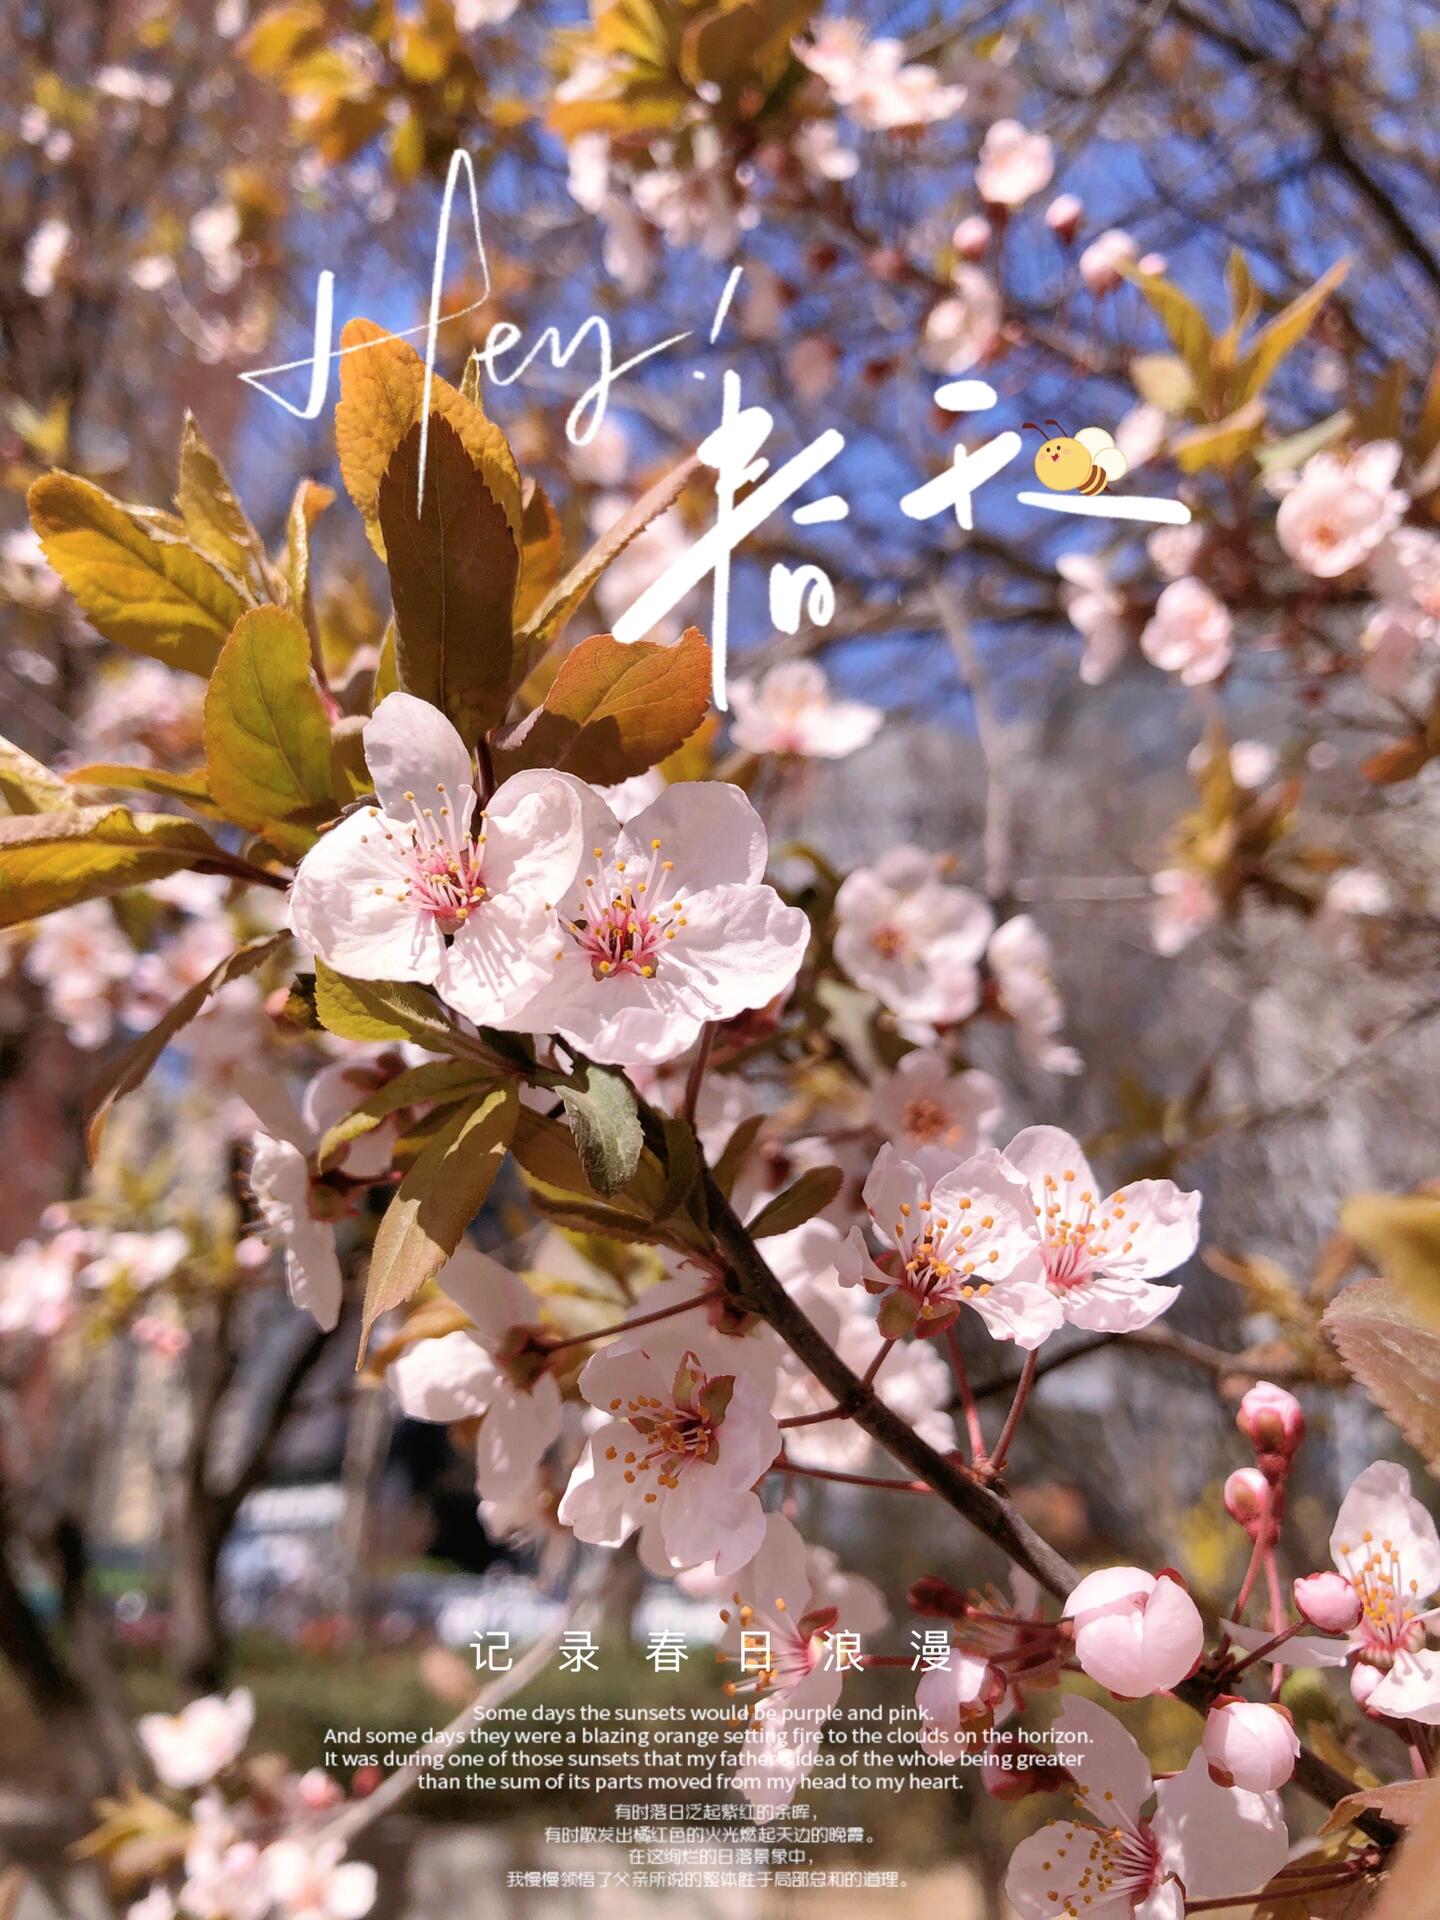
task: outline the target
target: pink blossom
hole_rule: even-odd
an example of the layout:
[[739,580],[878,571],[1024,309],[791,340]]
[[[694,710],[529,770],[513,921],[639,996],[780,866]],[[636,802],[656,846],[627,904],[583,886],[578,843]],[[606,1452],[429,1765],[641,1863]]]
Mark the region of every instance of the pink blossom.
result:
[[1028,1183],[1046,1284],[1063,1319],[1094,1332],[1130,1332],[1150,1324],[1172,1305],[1181,1289],[1150,1284],[1189,1259],[1198,1243],[1200,1196],[1165,1180],[1140,1180],[1105,1196],[1078,1143],[1061,1129],[1041,1126],[1023,1130],[1005,1149],[1005,1163]]
[[1047,1072],[1066,1075],[1079,1072],[1083,1064],[1077,1050],[1057,1039],[1065,1019],[1064,1005],[1055,976],[1050,942],[1031,915],[1021,913],[1004,922],[991,937],[986,956],[1001,1009],[1013,1021],[1021,1057],[1030,1065]]
[[832,339],[822,334],[809,334],[794,342],[785,352],[785,369],[791,392],[802,404],[813,405],[826,396],[834,386],[841,351]]
[[725,1688],[733,1696],[754,1696],[750,1723],[738,1765],[743,1794],[760,1820],[769,1820],[783,1811],[814,1762],[822,1741],[826,1716],[839,1702],[844,1678],[832,1645],[835,1632],[877,1633],[890,1618],[882,1596],[868,1580],[840,1572],[832,1555],[808,1548],[791,1522],[778,1513],[769,1514],[758,1553],[737,1576],[728,1607],[723,1610],[722,1655],[742,1663],[740,1677]]
[[153,1712],[140,1717],[135,1730],[162,1784],[181,1791],[205,1785],[236,1760],[244,1749],[254,1721],[254,1701],[249,1689],[237,1688],[226,1696],[210,1695],[190,1701],[176,1716]]
[[93,1249],[93,1237],[83,1229],[63,1226],[48,1242],[25,1240],[0,1262],[0,1336],[21,1334],[40,1339],[52,1338],[69,1324],[76,1309],[78,1268]]
[[922,358],[931,371],[953,375],[962,373],[986,360],[999,341],[1002,315],[1001,297],[993,281],[979,267],[960,264],[951,275],[951,294],[934,305],[925,322]]
[[975,1750],[976,1735],[992,1724],[1006,1690],[1005,1678],[988,1660],[953,1645],[945,1665],[928,1667],[922,1674],[916,1689],[916,1705],[923,1719],[922,1744],[946,1761],[954,1761]]
[[1066,192],[1058,195],[1047,206],[1045,214],[1046,225],[1061,241],[1068,242],[1073,239],[1084,213],[1083,201],[1073,193]]
[[1117,668],[1128,649],[1130,633],[1127,595],[1113,584],[1104,558],[1079,551],[1058,556],[1055,566],[1066,584],[1061,590],[1061,602],[1071,623],[1086,643],[1080,666],[1080,679],[1087,685],[1100,684]]
[[387,1379],[404,1413],[411,1418],[444,1423],[477,1418],[476,1483],[482,1496],[493,1499],[511,1498],[532,1484],[540,1460],[561,1432],[562,1404],[555,1376],[544,1369],[533,1345],[540,1323],[540,1305],[522,1278],[468,1244],[458,1249],[438,1275],[439,1288],[469,1316],[473,1327],[411,1343],[387,1371]]
[[[1428,529],[1399,524],[1376,548],[1370,562],[1370,579],[1380,597],[1397,608],[1403,608],[1432,623],[1440,619],[1440,534]],[[1433,638],[1433,624],[1427,629]]]
[[[1251,1442],[1264,1465],[1264,1456],[1273,1456],[1287,1463],[1299,1448],[1305,1434],[1305,1418],[1303,1410],[1294,1395],[1270,1382],[1259,1381],[1242,1398],[1236,1416],[1237,1427]],[[1275,1477],[1267,1471],[1267,1477]]]
[[[1077,1696],[1066,1697],[1057,1725],[1061,1730],[1085,1736],[1085,1744],[1061,1749],[1075,1754],[1076,1791],[1085,1822],[1054,1821],[1023,1841],[1012,1856],[1005,1891],[1020,1920],[1175,1920],[1182,1920],[1187,1900],[1215,1900],[1252,1891],[1266,1884],[1284,1862],[1289,1842],[1278,1794],[1215,1786],[1198,1748],[1182,1773],[1155,1783],[1137,1743],[1104,1708]],[[1153,1794],[1154,1811],[1144,1815]]]
[[834,698],[822,667],[811,661],[784,662],[768,670],[758,682],[746,675],[730,681],[734,744],[752,753],[775,753],[824,758],[841,758],[870,743],[884,721],[881,710],[861,702]]
[[753,1487],[780,1452],[781,1435],[769,1411],[770,1385],[737,1367],[745,1343],[696,1331],[694,1344],[674,1367],[643,1348],[611,1347],[592,1356],[579,1376],[580,1392],[607,1417],[591,1436],[561,1501],[558,1518],[588,1544],[617,1546],[638,1529],[654,1560],[679,1570],[714,1559],[721,1575],[734,1572],[760,1551],[766,1517]]
[[903,1020],[946,1025],[966,1017],[979,1005],[978,963],[994,925],[988,905],[970,889],[941,880],[935,859],[910,846],[891,849],[875,866],[855,868],[841,885],[836,898],[835,956],[854,983],[867,989]]
[[[840,181],[852,179],[859,170],[860,160],[857,151],[843,144],[839,129],[833,120],[813,119],[804,122],[794,135],[791,144],[792,152],[807,172],[821,180]],[[747,274],[754,274],[754,263],[748,263]]]
[[1238,1787],[1256,1794],[1278,1789],[1290,1779],[1301,1747],[1289,1712],[1281,1706],[1238,1699],[1221,1699],[1213,1706],[1206,1719],[1202,1745],[1211,1781],[1222,1787]]
[[579,784],[548,772],[523,772],[500,785],[482,815],[478,834],[472,825],[477,802],[469,750],[443,713],[407,693],[387,695],[364,730],[364,749],[379,801],[344,818],[300,862],[290,896],[290,924],[312,952],[342,973],[361,979],[433,982],[445,1000],[469,1017],[495,1024],[509,1019],[550,980],[554,970],[551,905],[572,885],[584,848]]
[[266,1848],[261,1859],[262,1874],[277,1908],[278,1920],[362,1920],[374,1904],[378,1886],[375,1868],[365,1863],[343,1861],[344,1847],[340,1841],[284,1838]]
[[1166,580],[1177,580],[1192,573],[1205,541],[1205,528],[1198,523],[1193,522],[1187,526],[1157,528],[1147,539],[1147,552],[1157,572]]
[[821,22],[812,41],[795,43],[796,58],[822,79],[836,102],[860,125],[874,131],[901,130],[949,118],[965,104],[965,87],[942,85],[934,67],[905,63],[903,42],[892,38],[870,39],[861,23],[848,18],[831,18]]
[[1322,578],[1335,578],[1366,562],[1398,524],[1408,504],[1408,496],[1393,485],[1400,463],[1400,448],[1392,441],[1376,441],[1363,446],[1347,458],[1325,450],[1312,456],[1278,508],[1276,530],[1281,546],[1300,570]]
[[1132,237],[1123,230],[1112,228],[1103,232],[1082,251],[1078,264],[1080,275],[1088,291],[1097,297],[1112,291],[1122,283],[1120,268],[1135,261],[1137,249]]
[[657,801],[622,826],[593,790],[558,775],[580,791],[591,859],[568,885],[554,892],[546,949],[551,981],[525,1008],[523,1018],[500,1023],[536,1032],[556,1032],[596,1060],[624,1064],[665,1062],[688,1051],[706,1024],[765,1006],[790,986],[803,958],[810,932],[805,913],[786,905],[763,880],[769,844],[758,814],[739,788],[718,782],[671,783]]
[[1122,1697],[1137,1698],[1172,1689],[1192,1671],[1204,1646],[1204,1627],[1198,1608],[1176,1576],[1167,1572],[1157,1577],[1136,1567],[1112,1567],[1087,1575],[1072,1591],[1065,1604],[1064,1617],[1074,1622],[1076,1657],[1086,1674]]
[[1223,672],[1230,659],[1233,621],[1227,608],[1204,583],[1190,576],[1168,584],[1159,595],[1154,614],[1142,630],[1140,646],[1147,659],[1165,671],[1177,673],[1184,685],[1193,686],[1211,683]]
[[1358,1625],[1363,1609],[1361,1597],[1354,1584],[1338,1572],[1324,1571],[1296,1578],[1293,1584],[1293,1596],[1297,1610],[1308,1623],[1326,1634],[1348,1634]]
[[247,1181],[266,1229],[284,1247],[287,1283],[293,1304],[312,1315],[323,1330],[330,1331],[338,1323],[343,1296],[343,1278],[335,1248],[333,1224],[334,1213],[313,1182],[306,1152],[294,1142],[258,1132],[255,1136]]
[[1258,1468],[1249,1467],[1235,1470],[1227,1478],[1222,1492],[1226,1513],[1254,1540],[1258,1535],[1261,1524],[1271,1509],[1272,1497],[1269,1483]]
[[1435,622],[1429,617],[1404,606],[1382,605],[1370,614],[1360,632],[1359,641],[1364,657],[1361,670],[1367,683],[1381,693],[1394,694],[1402,692],[1414,670],[1423,645],[1435,638]]
[[877,1234],[891,1250],[878,1262],[869,1254],[859,1228],[853,1228],[837,1265],[842,1285],[861,1285],[881,1298],[879,1327],[888,1338],[913,1331],[921,1338],[932,1337],[953,1323],[966,1306],[975,1308],[994,1338],[1013,1340],[1027,1349],[1036,1348],[1061,1321],[1060,1309],[1044,1285],[1025,1183],[994,1149],[984,1149],[934,1180],[887,1145],[878,1157],[864,1188],[865,1204]]
[[992,1075],[973,1069],[955,1072],[944,1054],[918,1049],[906,1054],[892,1072],[879,1075],[869,1090],[871,1123],[910,1160],[928,1171],[942,1171],[986,1144],[1001,1114],[1002,1092]]
[[1047,135],[1028,132],[1019,121],[1004,118],[989,126],[982,144],[976,171],[976,188],[985,202],[1014,209],[1048,186],[1054,175],[1054,152]]
[[1129,409],[1116,424],[1114,439],[1125,458],[1131,471],[1155,459],[1164,449],[1168,435],[1168,417],[1160,407],[1143,402]]
[[990,221],[982,215],[974,214],[962,219],[955,228],[952,235],[952,244],[958,257],[963,261],[975,262],[983,258],[990,246],[993,238],[993,229]]
[[1218,918],[1219,903],[1203,876],[1187,868],[1162,869],[1151,877],[1151,888],[1156,897],[1151,914],[1151,938],[1155,951],[1163,957],[1174,957]]

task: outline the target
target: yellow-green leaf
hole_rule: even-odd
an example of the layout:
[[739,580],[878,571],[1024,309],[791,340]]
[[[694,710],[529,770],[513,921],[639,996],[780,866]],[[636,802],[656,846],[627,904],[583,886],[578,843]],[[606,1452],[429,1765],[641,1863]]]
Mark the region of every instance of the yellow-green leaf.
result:
[[1237,399],[1242,401],[1262,391],[1278,367],[1307,334],[1328,297],[1343,281],[1349,272],[1350,260],[1346,258],[1337,262],[1310,288],[1285,307],[1264,327],[1239,361],[1236,369]]
[[1257,446],[1264,430],[1266,414],[1264,401],[1257,397],[1250,400],[1220,422],[1197,427],[1175,437],[1171,444],[1171,454],[1184,472],[1196,472],[1212,466],[1226,472]]
[[240,946],[174,1002],[157,1023],[108,1063],[100,1082],[91,1088],[85,1134],[87,1150],[92,1161],[97,1157],[107,1118],[116,1101],[140,1085],[178,1032],[200,1013],[208,999],[225,984],[256,970],[288,944],[289,935],[281,932]]
[[1117,269],[1137,287],[1160,320],[1175,350],[1191,373],[1201,399],[1209,392],[1213,368],[1213,341],[1209,326],[1197,305],[1162,275],[1142,272],[1138,267],[1122,262]]
[[409,1107],[420,1105],[451,1104],[493,1082],[477,1062],[438,1059],[409,1068],[383,1083],[325,1133],[316,1152],[317,1165],[323,1171],[342,1155],[345,1148],[387,1119]]
[[104,637],[173,667],[208,676],[228,635],[248,604],[237,582],[208,559],[164,517],[128,507],[89,482],[65,473],[50,473],[35,481],[28,494],[30,517],[48,559],[88,619]]
[[1190,370],[1182,359],[1173,354],[1158,352],[1139,355],[1130,364],[1131,381],[1141,399],[1171,415],[1183,414],[1195,399],[1195,382]]
[[[424,363],[413,347],[368,320],[354,319],[341,332],[340,391],[335,427],[337,454],[346,487],[364,519],[372,546],[384,558],[384,542],[379,523],[379,492],[382,479],[404,437],[420,417],[424,393]],[[430,407],[454,427],[501,508],[518,545],[523,533],[519,475],[506,438],[477,405],[436,374],[431,382]]]
[[379,488],[378,507],[390,576],[396,624],[396,665],[401,687],[444,712],[467,742],[473,742],[502,721],[508,701],[513,640],[512,613],[520,562],[519,549],[501,508],[459,435],[442,416],[432,413],[426,442],[423,505],[416,511],[422,425],[411,426],[394,454]]
[[244,614],[225,644],[207,690],[204,709],[204,733],[210,792],[217,805],[233,820],[291,850],[302,850],[314,840],[308,825],[287,824],[325,818],[332,810],[330,721],[312,664],[309,638],[295,613],[269,605]]
[[377,1231],[366,1285],[361,1336],[361,1358],[376,1318],[412,1297],[448,1260],[486,1199],[503,1162],[515,1130],[519,1107],[516,1086],[508,1082],[458,1110],[431,1139],[403,1180]]
[[83,765],[67,772],[65,778],[69,788],[90,788],[137,792],[179,800],[203,813],[219,816],[209,793],[207,768],[203,767],[180,771],[105,763]]
[[579,644],[564,660],[544,702],[505,742],[496,763],[503,776],[525,768],[554,767],[596,784],[613,784],[648,770],[677,749],[703,722],[710,700],[710,648],[697,629],[690,628],[674,648],[647,642],[622,643],[607,635],[594,635]]
[[1429,1194],[1367,1194],[1354,1196],[1341,1210],[1341,1230],[1360,1247],[1376,1268],[1397,1285],[1419,1312],[1440,1328],[1440,1196]]
[[233,864],[209,834],[195,823],[172,815],[136,814],[123,807],[80,807],[0,820],[0,927],[13,926],[89,899],[104,897],[188,868]]
[[0,735],[0,793],[12,813],[29,815],[73,807],[76,803],[74,793],[62,778],[15,744]]
[[193,415],[186,411],[180,443],[177,501],[187,531],[196,546],[247,586],[255,600],[268,597],[267,566],[263,543],[243,508],[220,461],[203,436]]
[[749,1224],[747,1230],[752,1239],[759,1239],[790,1231],[817,1215],[834,1201],[844,1184],[844,1172],[839,1166],[828,1165],[808,1169],[764,1206]]

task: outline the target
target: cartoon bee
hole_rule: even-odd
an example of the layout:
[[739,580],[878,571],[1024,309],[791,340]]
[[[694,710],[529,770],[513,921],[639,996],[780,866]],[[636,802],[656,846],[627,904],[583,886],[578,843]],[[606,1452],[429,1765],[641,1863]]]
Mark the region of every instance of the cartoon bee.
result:
[[[1097,427],[1082,428],[1074,437],[1064,435],[1058,421],[1047,419],[1043,427],[1058,429],[1054,436],[1045,439],[1035,458],[1034,469],[1036,476],[1047,489],[1064,492],[1077,491],[1083,495],[1095,495],[1125,475],[1129,464],[1107,430]],[[1026,421],[1022,426],[1044,431],[1039,424]]]

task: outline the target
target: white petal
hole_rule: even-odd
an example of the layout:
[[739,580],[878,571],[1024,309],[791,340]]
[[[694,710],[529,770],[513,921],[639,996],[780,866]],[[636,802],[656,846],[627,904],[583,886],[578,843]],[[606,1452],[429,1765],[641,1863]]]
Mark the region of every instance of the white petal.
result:
[[503,1380],[479,1430],[476,1447],[477,1487],[483,1497],[496,1500],[519,1495],[530,1485],[540,1460],[559,1434],[562,1420],[562,1405],[556,1380],[547,1375],[538,1380],[531,1391],[516,1390]]
[[291,889],[288,920],[301,941],[336,971],[363,979],[434,981],[445,957],[445,942],[433,916],[415,909],[404,897],[410,884],[399,857],[408,843],[408,832],[389,823],[377,810],[365,809],[340,822],[303,857]]
[[720,885],[686,899],[687,925],[659,962],[659,976],[672,969],[680,974],[685,994],[712,1019],[725,1019],[745,1010],[762,1008],[792,984],[804,957],[810,934],[808,917],[799,909],[787,906],[769,886]]
[[1356,1479],[1341,1504],[1329,1545],[1336,1566],[1344,1573],[1358,1568],[1371,1550],[1371,1543],[1388,1542],[1399,1560],[1402,1587],[1408,1591],[1413,1581],[1415,1597],[1422,1602],[1440,1589],[1440,1544],[1433,1519],[1412,1495],[1409,1473],[1396,1463],[1379,1461],[1366,1468]]
[[456,729],[443,713],[423,700],[403,692],[394,692],[383,699],[363,731],[364,755],[384,811],[407,822],[413,815],[406,793],[413,793],[421,806],[434,806],[441,783],[446,790],[441,804],[450,803],[462,829],[469,824],[475,801],[471,755]]
[[1051,1126],[1036,1126],[1021,1130],[1004,1151],[1006,1157],[1030,1182],[1038,1200],[1047,1175],[1057,1183],[1051,1198],[1064,1208],[1070,1207],[1061,1217],[1068,1218],[1081,1211],[1078,1196],[1087,1190],[1095,1201],[1100,1198],[1100,1189],[1086,1157],[1076,1140],[1061,1129]]
[[586,836],[586,812],[595,808],[594,794],[580,781],[556,772],[533,770],[514,775],[498,788],[485,811],[483,877],[490,893],[517,894],[558,904],[574,885],[582,860],[589,857],[590,843]]
[[1184,1772],[1157,1785],[1157,1807],[1150,1823],[1166,1866],[1179,1877],[1190,1900],[1213,1899],[1262,1888],[1284,1863],[1289,1843],[1279,1795],[1218,1786],[1210,1779],[1204,1751],[1197,1748]]
[[652,841],[660,839],[662,857],[673,861],[676,881],[691,892],[727,884],[759,883],[763,878],[769,845],[762,820],[740,788],[717,781],[671,783],[659,799],[628,823],[621,837],[634,857],[650,858]]
[[471,1319],[483,1344],[493,1349],[512,1326],[534,1324],[540,1320],[540,1305],[522,1277],[470,1244],[464,1242],[437,1275],[437,1284]]
[[492,1358],[476,1338],[461,1330],[438,1337],[412,1343],[389,1368],[387,1377],[404,1413],[413,1419],[442,1423],[485,1414],[502,1383]]

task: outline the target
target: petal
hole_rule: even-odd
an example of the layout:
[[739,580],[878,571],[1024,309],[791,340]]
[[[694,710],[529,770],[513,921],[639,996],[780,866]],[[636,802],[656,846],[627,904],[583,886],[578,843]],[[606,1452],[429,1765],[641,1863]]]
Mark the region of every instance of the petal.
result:
[[332,1920],[362,1920],[371,1910],[377,1897],[378,1883],[376,1868],[364,1862],[346,1862],[333,1869],[329,1876],[327,1895],[328,1913]]
[[1144,1615],[1144,1649],[1152,1680],[1152,1690],[1159,1691],[1175,1686],[1189,1674],[1200,1657],[1204,1644],[1204,1624],[1198,1608],[1186,1589],[1175,1579],[1163,1576],[1158,1579]]
[[1129,1566],[1117,1566],[1097,1570],[1082,1578],[1070,1592],[1062,1612],[1065,1618],[1084,1620],[1105,1610],[1116,1610],[1147,1601],[1155,1589],[1155,1577],[1142,1569]]
[[542,1457],[559,1434],[563,1411],[558,1387],[553,1377],[543,1376],[530,1391],[517,1390],[506,1380],[498,1381],[494,1399],[480,1427],[476,1445],[476,1482],[482,1498],[501,1499],[522,1494],[530,1484]]
[[556,1514],[561,1525],[572,1529],[577,1539],[589,1544],[613,1547],[623,1544],[639,1522],[639,1500],[631,1501],[621,1475],[602,1471],[606,1446],[632,1445],[635,1431],[623,1422],[607,1423],[588,1441],[572,1473]]
[[913,1213],[929,1195],[928,1184],[920,1170],[888,1144],[881,1148],[864,1186],[863,1197],[868,1210],[880,1231],[888,1237],[901,1238],[897,1223],[903,1224],[907,1208]]
[[741,1011],[763,1007],[791,985],[804,958],[810,935],[809,919],[800,909],[787,906],[772,888],[762,885],[719,885],[686,899],[686,926],[659,962],[658,975],[673,969],[680,974],[687,1000],[704,1009],[708,1019],[726,1019]]
[[1121,1204],[1126,1208],[1124,1240],[1131,1242],[1131,1253],[1109,1258],[1105,1264],[1110,1271],[1140,1278],[1156,1278],[1174,1270],[1193,1255],[1199,1238],[1200,1193],[1183,1191],[1170,1180],[1144,1180],[1119,1190],[1104,1203],[1104,1213]]
[[444,952],[434,977],[439,993],[450,1006],[481,1025],[538,1030],[530,1010],[554,980],[561,950],[555,915],[548,900],[536,892],[527,897],[522,891],[489,897],[472,913]]
[[1134,1826],[1152,1791],[1151,1768],[1140,1747],[1116,1717],[1098,1703],[1077,1695],[1066,1695],[1055,1727],[1067,1736],[1084,1735],[1083,1740],[1068,1740],[1060,1753],[1072,1752],[1081,1799],[1088,1810],[1105,1825],[1112,1825],[1115,1808]]
[[993,1338],[1012,1341],[1026,1351],[1033,1351],[1064,1323],[1063,1305],[1041,1278],[1042,1269],[1037,1255],[1032,1268],[1022,1269],[995,1285],[988,1294],[976,1296],[970,1303],[980,1317]]
[[1157,1807],[1150,1824],[1166,1867],[1182,1881],[1187,1897],[1193,1900],[1221,1898],[1262,1888],[1284,1863],[1289,1843],[1279,1795],[1218,1786],[1210,1779],[1204,1751],[1197,1748],[1183,1773],[1157,1784]]
[[433,917],[410,906],[403,897],[409,885],[397,851],[409,843],[405,830],[390,827],[377,809],[366,809],[348,817],[324,835],[300,862],[289,898],[289,924],[309,950],[340,972],[361,979],[433,981],[445,957],[445,941]]
[[[1064,1130],[1051,1126],[1036,1126],[1021,1130],[1004,1150],[1005,1158],[1029,1181],[1038,1202],[1044,1189],[1049,1199],[1061,1207],[1061,1220],[1069,1220],[1081,1211],[1080,1195],[1087,1191],[1097,1200],[1100,1190],[1092,1170],[1078,1142]],[[1047,1178],[1055,1182],[1055,1189],[1045,1190]]]
[[745,1599],[772,1614],[777,1598],[785,1603],[784,1610],[797,1620],[802,1617],[810,1603],[811,1591],[805,1542],[791,1521],[776,1512],[766,1516],[764,1539],[756,1555],[737,1577],[736,1585]]
[[1133,1332],[1149,1325],[1166,1311],[1183,1290],[1179,1287],[1161,1287],[1143,1280],[1098,1274],[1078,1285],[1064,1289],[1056,1301],[1063,1318],[1071,1324],[1091,1331],[1113,1333]]
[[1367,1710],[1431,1725],[1440,1724],[1440,1652],[1423,1650],[1415,1653],[1402,1653],[1366,1701]]
[[[1022,1841],[1012,1854],[1005,1882],[1005,1894],[1020,1920],[1066,1920],[1083,1912],[1086,1920],[1130,1920],[1132,1909],[1128,1888],[1105,1894],[1091,1893],[1088,1879],[1082,1886],[1082,1877],[1090,1863],[1096,1836],[1093,1828],[1062,1820],[1050,1822]],[[1087,1895],[1091,1904],[1081,1906]]]
[[482,1344],[493,1349],[512,1326],[533,1324],[540,1320],[540,1305],[523,1278],[472,1245],[464,1243],[437,1275],[437,1282],[446,1295],[472,1319]]
[[741,788],[719,781],[671,783],[657,800],[628,823],[621,834],[621,855],[649,858],[654,840],[660,840],[662,857],[673,861],[676,881],[688,891],[701,891],[728,884],[756,884],[763,880],[769,845],[761,818]]
[[[1345,1666],[1351,1657],[1352,1648],[1348,1639],[1301,1635],[1287,1640],[1272,1653],[1265,1656],[1272,1664],[1284,1667],[1321,1669]],[[1249,1627],[1231,1620],[1222,1620],[1221,1625],[1232,1641],[1244,1651],[1253,1652],[1275,1637],[1269,1629]]]
[[445,800],[455,809],[462,829],[469,824],[475,801],[473,771],[469,752],[454,725],[430,703],[402,691],[386,695],[363,730],[364,755],[383,809],[398,820],[409,821],[413,816],[407,793],[414,794],[422,805],[432,805],[443,784]]
[[410,1345],[389,1368],[387,1377],[403,1412],[410,1418],[443,1424],[484,1414],[503,1383],[492,1358],[476,1338],[461,1330],[440,1336],[419,1340]]
[[1337,1569],[1348,1574],[1363,1561],[1370,1549],[1367,1535],[1376,1542],[1388,1541],[1399,1560],[1402,1587],[1409,1590],[1413,1581],[1415,1595],[1422,1602],[1440,1589],[1440,1543],[1434,1521],[1412,1494],[1409,1472],[1395,1463],[1379,1461],[1366,1468],[1357,1478],[1341,1503],[1329,1546]]
[[485,810],[483,877],[491,893],[523,893],[557,905],[571,889],[592,843],[586,832],[587,815],[600,811],[593,792],[573,777],[540,769],[514,775],[498,788]]

